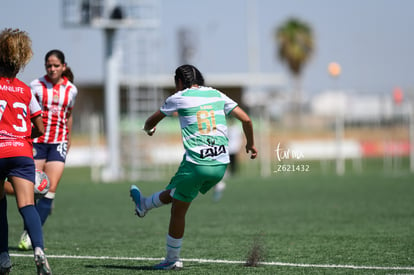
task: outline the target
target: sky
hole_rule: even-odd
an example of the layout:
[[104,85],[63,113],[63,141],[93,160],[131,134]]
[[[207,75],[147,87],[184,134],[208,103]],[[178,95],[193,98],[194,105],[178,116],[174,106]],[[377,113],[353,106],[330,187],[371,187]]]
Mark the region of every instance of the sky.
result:
[[[414,7],[414,1],[408,0],[308,0],[253,0],[257,11],[247,4],[249,0],[211,0],[207,1],[181,0],[161,0],[160,49],[160,73],[172,74],[179,63],[177,31],[181,28],[189,28],[194,34],[195,55],[192,61],[207,77],[209,73],[249,72],[248,50],[254,48],[259,58],[256,71],[286,76],[288,87],[290,82],[288,68],[276,57],[275,29],[289,18],[296,17],[310,25],[315,36],[315,52],[303,71],[303,89],[309,93],[317,93],[334,87],[365,93],[391,93],[395,87],[399,87],[405,92],[414,92],[414,76],[412,67],[414,62],[414,18],[412,14]],[[63,27],[61,1],[53,0],[14,0],[3,2],[0,11],[0,28],[20,28],[28,32],[32,38],[34,54],[33,59],[19,76],[23,81],[28,82],[44,74],[44,56],[47,51],[54,48],[64,51],[68,64],[73,69],[77,82],[104,82],[104,36],[102,30],[89,28],[67,28]],[[327,67],[330,62],[338,62],[342,69],[339,77],[334,79],[328,74]],[[257,36],[248,36],[249,26],[256,31]],[[256,38],[252,48],[248,42],[248,37]],[[257,18],[254,24],[248,24],[252,14]]]

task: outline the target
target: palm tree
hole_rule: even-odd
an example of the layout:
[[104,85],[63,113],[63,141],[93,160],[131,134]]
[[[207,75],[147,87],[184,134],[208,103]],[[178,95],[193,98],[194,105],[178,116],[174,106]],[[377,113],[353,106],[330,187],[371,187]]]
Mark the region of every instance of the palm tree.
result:
[[297,113],[299,120],[301,115],[301,106],[302,102],[301,93],[301,76],[305,63],[309,60],[313,53],[314,49],[314,41],[312,29],[308,24],[296,18],[290,18],[279,27],[276,30],[275,35],[278,46],[278,56],[283,63],[286,63],[295,81],[295,94],[293,100],[293,110],[296,115]]

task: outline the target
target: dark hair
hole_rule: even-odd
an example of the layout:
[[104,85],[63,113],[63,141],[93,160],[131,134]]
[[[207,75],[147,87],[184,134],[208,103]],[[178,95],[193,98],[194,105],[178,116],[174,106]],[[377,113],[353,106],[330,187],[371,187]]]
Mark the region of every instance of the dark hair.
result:
[[69,81],[73,83],[74,81],[74,75],[70,67],[68,66],[67,65],[65,61],[65,56],[63,52],[57,49],[53,49],[48,52],[47,53],[45,56],[45,63],[47,63],[48,58],[53,55],[54,56],[58,58],[61,62],[61,63],[66,65],[66,69],[62,74],[62,76],[66,77]]
[[57,57],[61,62],[62,64],[66,64],[65,60],[65,56],[63,52],[57,49],[53,49],[55,50],[50,50],[50,51],[46,53],[45,58],[45,64],[46,64],[49,57],[53,55]]
[[74,75],[70,67],[68,66],[66,66],[66,70],[62,73],[62,76],[65,76],[70,82],[74,83]]
[[204,85],[204,79],[201,73],[195,66],[186,64],[181,66],[176,69],[175,74],[175,82],[177,85],[179,78],[182,82],[184,88],[190,88],[191,86],[196,84],[202,86]]

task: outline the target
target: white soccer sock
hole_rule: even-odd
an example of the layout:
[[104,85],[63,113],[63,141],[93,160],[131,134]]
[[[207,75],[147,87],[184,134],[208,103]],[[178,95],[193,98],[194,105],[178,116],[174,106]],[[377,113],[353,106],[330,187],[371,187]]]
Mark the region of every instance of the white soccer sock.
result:
[[47,194],[43,197],[50,199],[54,199],[55,197],[55,193],[51,192],[47,192],[49,193],[45,193]]
[[167,235],[167,243],[166,247],[167,253],[166,259],[171,262],[174,261],[176,261],[180,259],[180,251],[182,243],[183,238],[177,239],[174,238],[169,235]]
[[223,181],[221,181],[215,185],[214,188],[215,191],[219,192],[223,191],[226,187],[226,183]]
[[159,191],[148,197],[146,197],[144,202],[146,210],[149,210],[153,208],[157,208],[165,204],[163,203],[162,203],[159,197],[160,195],[163,191]]

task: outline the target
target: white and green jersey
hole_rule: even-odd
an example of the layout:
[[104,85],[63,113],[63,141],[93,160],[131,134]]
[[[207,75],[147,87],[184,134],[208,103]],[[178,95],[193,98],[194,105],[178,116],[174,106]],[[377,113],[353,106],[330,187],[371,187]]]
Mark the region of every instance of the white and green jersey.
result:
[[229,163],[228,145],[227,128],[225,115],[228,115],[238,104],[219,91],[213,88],[201,86],[197,88],[191,88],[180,91],[169,97],[160,109],[165,115],[170,116],[174,114],[174,112],[178,112],[182,135],[183,143],[185,150],[185,159],[190,162],[205,165],[210,165],[225,164]]

